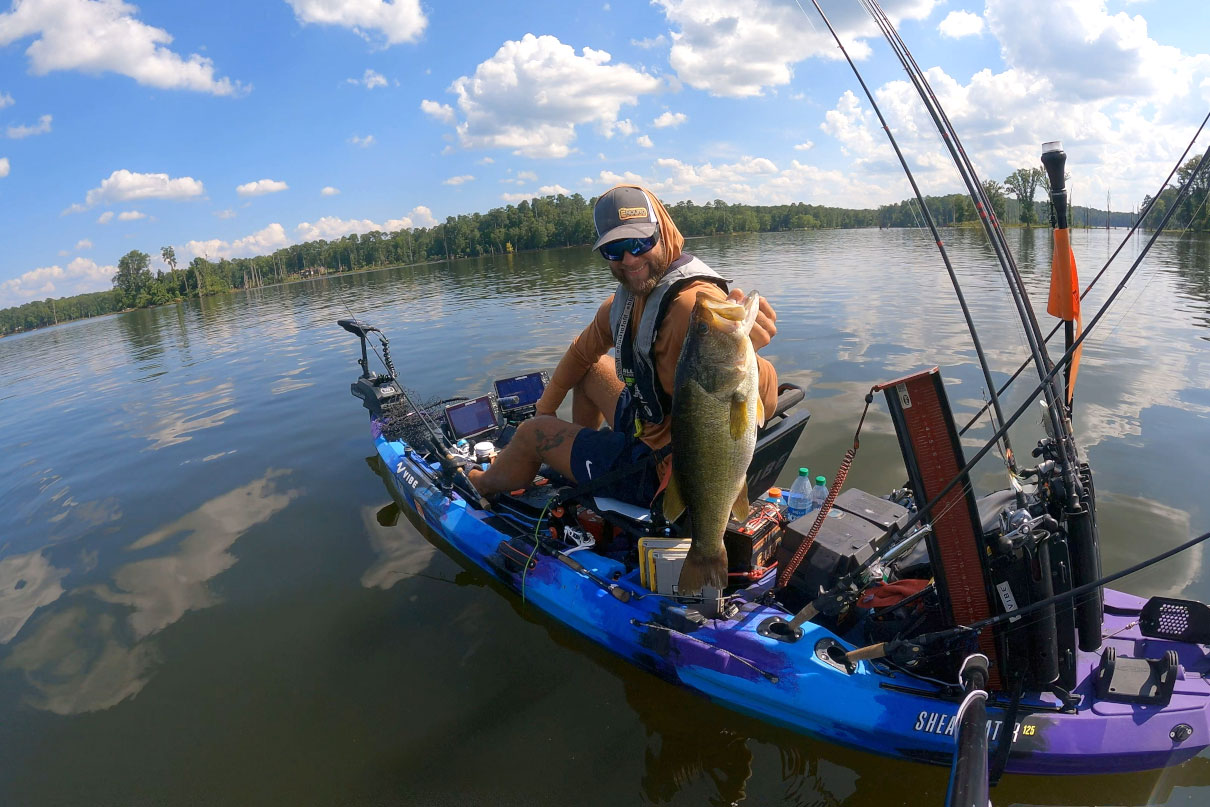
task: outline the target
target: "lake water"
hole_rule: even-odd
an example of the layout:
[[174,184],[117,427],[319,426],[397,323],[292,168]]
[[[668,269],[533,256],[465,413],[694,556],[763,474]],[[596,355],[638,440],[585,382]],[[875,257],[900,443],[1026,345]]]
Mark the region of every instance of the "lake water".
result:
[[[373,453],[364,411],[347,389],[357,374],[355,339],[334,324],[352,312],[385,329],[404,382],[424,397],[482,394],[493,378],[552,366],[613,286],[602,262],[584,248],[341,276],[92,320],[0,340],[0,805],[775,804],[940,805],[947,771],[878,758],[783,731],[721,709],[638,671],[551,622],[439,550],[399,511],[367,460]],[[940,364],[960,423],[981,405],[986,393],[951,289],[930,238],[922,232],[863,230],[750,235],[691,241],[688,248],[745,289],[758,288],[779,312],[779,334],[766,352],[783,379],[804,385],[812,419],[785,474],[802,464],[831,478],[848,445],[870,385]],[[1077,395],[1076,428],[1096,473],[1105,570],[1117,570],[1210,528],[1210,240],[1165,235],[1086,347]],[[1075,779],[1010,777],[992,792],[995,804],[1210,804],[1210,758],[1154,774]],[[997,378],[1006,378],[1026,354],[1002,278],[980,233],[957,230],[946,235]],[[848,483],[881,494],[905,476],[888,415],[875,404]],[[1192,552],[1118,584],[1127,591],[1210,599],[1202,554]],[[1039,309],[1048,283],[1049,232],[1035,229],[1007,234]],[[1089,280],[1125,232],[1089,231],[1072,236],[1083,279]],[[1087,321],[1144,243],[1135,238],[1086,303]],[[1026,455],[1039,428],[1031,415],[1014,432],[1016,450]],[[982,484],[1000,484],[993,457],[978,468]],[[1006,412],[1034,385],[1030,381],[1005,397]]]

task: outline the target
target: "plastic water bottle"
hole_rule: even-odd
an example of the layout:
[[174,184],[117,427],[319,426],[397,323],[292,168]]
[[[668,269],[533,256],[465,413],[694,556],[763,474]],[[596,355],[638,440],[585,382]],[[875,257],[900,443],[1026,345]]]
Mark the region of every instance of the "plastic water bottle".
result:
[[821,508],[828,495],[829,491],[826,485],[826,479],[824,475],[820,475],[815,478],[815,484],[810,493],[811,503],[811,510],[816,510]]
[[786,515],[789,520],[793,521],[805,515],[811,508],[811,496],[809,468],[800,468],[798,476],[794,481],[786,497]]

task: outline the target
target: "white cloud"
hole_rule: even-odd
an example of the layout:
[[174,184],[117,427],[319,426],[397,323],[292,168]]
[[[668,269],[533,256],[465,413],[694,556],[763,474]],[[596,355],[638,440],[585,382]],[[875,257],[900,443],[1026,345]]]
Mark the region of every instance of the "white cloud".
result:
[[[636,104],[642,95],[654,93],[664,88],[663,80],[624,64],[610,64],[611,55],[585,46],[579,53],[553,36],[527,34],[519,41],[506,41],[491,58],[478,65],[473,76],[461,76],[448,89],[457,96],[456,108],[461,118],[455,128],[463,148],[503,148],[526,157],[562,158],[571,153],[578,125],[595,124],[601,133],[609,136],[620,124],[618,117],[622,104]],[[421,108],[436,118],[441,107],[429,101]]]
[[455,114],[453,108],[447,104],[443,104],[430,100],[425,99],[421,101],[420,108],[424,113],[443,123],[451,125],[455,123]]
[[0,47],[31,37],[36,38],[26,50],[32,74],[43,75],[56,70],[79,70],[86,73],[112,72],[127,76],[144,85],[165,89],[184,89],[220,95],[232,95],[247,88],[226,78],[216,78],[212,60],[196,54],[184,58],[167,48],[174,38],[166,31],[136,20],[137,7],[118,0],[24,0],[13,4],[12,11],[0,15]]
[[181,247],[182,257],[204,257],[210,260],[226,258],[247,257],[270,253],[291,243],[282,225],[275,222],[260,230],[233,242],[211,239],[203,241],[191,240]]
[[442,184],[454,186],[458,186],[475,179],[474,175],[466,175],[454,176],[442,181]]
[[666,37],[662,34],[651,38],[639,39],[631,39],[629,44],[644,49],[650,49],[662,46],[667,43]]
[[351,136],[348,142],[354,145],[364,148],[371,146],[375,142],[375,138],[373,134],[362,137],[357,135]]
[[105,211],[97,218],[97,223],[104,225],[109,223],[113,218],[115,214],[111,211]]
[[38,123],[34,125],[11,125],[7,127],[7,137],[14,139],[21,139],[30,136],[51,132],[52,115],[46,114],[39,117]]
[[500,196],[501,199],[510,204],[514,204],[532,199],[537,194],[531,193],[505,193]]
[[2,109],[13,104],[14,102],[12,96],[4,92],[0,92],[0,109]]
[[236,191],[239,196],[257,196],[272,193],[280,192],[288,189],[287,183],[283,181],[268,179],[262,179],[237,186]]
[[539,178],[536,173],[531,171],[519,171],[515,176],[516,181],[520,182],[525,181],[535,181]]
[[332,186],[326,186],[321,189],[321,195],[326,196],[332,196],[340,194],[340,190]]
[[570,191],[562,186],[557,184],[541,186],[538,191],[538,195],[551,195],[556,196],[561,194],[566,195],[570,194]]
[[10,172],[10,163],[8,157],[0,158],[0,178],[7,177]]
[[310,241],[320,239],[332,240],[354,233],[360,234],[374,231],[391,232],[418,227],[430,227],[437,223],[428,207],[418,206],[407,215],[398,219],[393,219],[378,223],[368,219],[354,220],[346,220],[330,216],[324,217],[315,222],[302,222],[296,228],[299,241]]
[[800,151],[806,151],[812,149],[814,146],[814,142],[809,140],[802,143],[794,145],[794,149]]
[[640,146],[645,148],[649,148],[653,147],[653,143],[648,135],[642,135],[636,138],[636,143]]
[[87,191],[85,205],[75,204],[65,212],[79,212],[100,203],[108,203],[153,198],[179,200],[201,195],[204,190],[202,182],[189,177],[171,178],[165,173],[138,173],[123,169],[115,171],[97,187]]
[[676,127],[686,122],[688,116],[684,113],[666,111],[657,117],[651,124],[656,128]]
[[970,36],[977,36],[982,34],[985,26],[983,18],[976,14],[960,10],[956,10],[949,13],[937,27],[942,36],[955,39]]
[[[663,10],[669,23],[680,28],[673,31],[669,63],[683,82],[717,96],[742,97],[761,95],[765,88],[786,85],[792,80],[794,64],[814,56],[834,60],[843,58],[826,28],[819,21],[812,24],[796,4],[766,0],[653,0]],[[829,4],[828,13],[854,59],[861,60],[870,55],[870,47],[861,38],[879,35],[877,29],[858,3],[837,6]],[[888,0],[882,5],[893,20],[926,18],[937,0]]]
[[607,136],[611,136],[615,131],[619,133],[623,136],[629,136],[635,132],[637,128],[630,119],[619,120],[618,122],[606,130]]
[[287,0],[301,23],[344,26],[367,40],[371,40],[370,32],[378,32],[388,46],[418,40],[427,26],[427,20],[420,6],[419,0]]
[[147,218],[147,214],[141,212],[136,210],[130,210],[119,213],[117,217],[119,221],[130,221],[139,220]]
[[74,248],[76,250],[90,249],[94,246],[90,239],[82,239],[77,242]]
[[383,75],[371,69],[367,68],[362,78],[350,78],[346,80],[347,83],[364,86],[367,90],[371,90],[377,87],[384,87],[388,86],[388,81]]
[[15,278],[0,282],[0,307],[7,307],[49,297],[62,297],[108,289],[112,287],[111,279],[117,268],[111,265],[101,266],[89,259],[77,257],[64,267],[57,265],[33,269]]
[[231,209],[223,209],[225,210],[215,211],[212,214],[221,219],[228,219],[235,218],[237,215],[235,211]]
[[488,156],[486,156],[476,161],[476,164],[481,165],[489,165],[495,163],[494,159]]
[[[1210,73],[1210,55],[1186,56],[1177,48],[1161,45],[1147,35],[1147,22],[1140,16],[1132,17],[1123,12],[1110,15],[1103,4],[1086,0],[1023,0],[1010,3],[1005,0],[988,0],[985,15],[989,31],[999,39],[1002,57],[1009,66],[1049,80],[1052,95],[1071,101],[1130,97],[1165,102],[1190,92],[1198,77]],[[1045,38],[1038,38],[1035,26],[1038,19],[1047,19]]]

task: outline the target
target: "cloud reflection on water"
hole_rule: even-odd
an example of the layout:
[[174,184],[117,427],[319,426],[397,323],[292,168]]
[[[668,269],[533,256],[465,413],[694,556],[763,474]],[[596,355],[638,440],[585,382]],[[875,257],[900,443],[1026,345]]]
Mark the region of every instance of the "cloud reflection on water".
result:
[[[30,690],[22,695],[27,704],[62,715],[106,709],[139,692],[149,679],[156,652],[148,637],[168,627],[190,611],[203,609],[221,602],[207,582],[234,565],[238,558],[228,551],[241,536],[286,508],[301,492],[296,489],[281,489],[281,479],[291,472],[271,469],[258,479],[209,500],[190,513],[138,539],[126,548],[131,551],[144,551],[175,540],[171,554],[126,563],[114,571],[111,582],[83,587],[71,592],[61,605],[33,622],[33,631],[16,643],[2,667],[22,672]],[[15,572],[36,578],[28,593],[10,601],[0,597],[0,629],[15,635],[38,607],[54,603],[64,593],[58,582],[67,572],[53,569],[39,557],[10,558],[0,563],[0,586]]]

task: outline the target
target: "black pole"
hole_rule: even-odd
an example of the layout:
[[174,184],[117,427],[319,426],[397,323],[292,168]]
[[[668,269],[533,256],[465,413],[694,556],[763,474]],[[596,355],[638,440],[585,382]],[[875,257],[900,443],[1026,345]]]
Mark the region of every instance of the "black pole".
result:
[[[1066,155],[1059,140],[1043,144],[1043,151],[1041,161],[1047,173],[1050,187],[1050,197],[1055,230],[1068,230],[1067,207],[1067,196],[1065,170]],[[1074,323],[1069,320],[1064,320],[1065,351],[1070,349],[1074,338]],[[1064,370],[1065,390],[1071,390],[1072,363],[1068,363]],[[1064,410],[1070,419],[1072,407],[1069,403]],[[1062,399],[1067,402],[1067,395]]]
[[955,737],[955,751],[947,790],[946,807],[989,807],[989,775],[986,702],[988,697],[987,688],[989,661],[983,654],[973,654],[965,659],[959,674],[966,696],[957,713],[958,728]]

